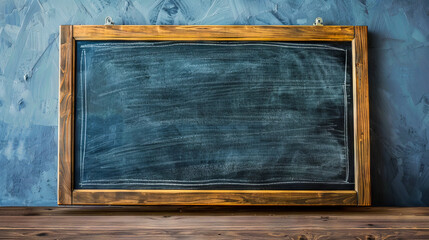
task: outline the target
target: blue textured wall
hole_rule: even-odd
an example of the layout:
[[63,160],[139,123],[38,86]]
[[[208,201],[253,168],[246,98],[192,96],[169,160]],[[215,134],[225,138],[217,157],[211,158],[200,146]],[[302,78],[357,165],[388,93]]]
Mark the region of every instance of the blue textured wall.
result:
[[0,0],[0,205],[56,205],[58,80],[58,26],[62,24],[103,24],[105,16],[112,16],[116,24],[207,24],[310,25],[317,16],[322,16],[328,25],[368,25],[369,29],[371,141],[373,203],[377,205],[429,206],[429,29],[429,1],[371,0],[331,0],[319,1],[299,0],[279,1],[219,0],[203,1],[189,0],[185,1],[163,0],[156,1],[58,0]]

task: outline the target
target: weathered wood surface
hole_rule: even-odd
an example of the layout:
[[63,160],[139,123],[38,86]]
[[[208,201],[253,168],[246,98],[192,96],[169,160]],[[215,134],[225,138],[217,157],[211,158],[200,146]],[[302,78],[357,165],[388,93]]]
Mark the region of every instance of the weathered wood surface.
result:
[[187,25],[166,25],[162,26],[146,25],[135,26],[129,25],[115,25],[111,26],[95,25],[92,26],[88,25],[83,26],[77,25],[73,25],[73,35],[76,40],[156,40],[193,41],[197,40],[238,41],[242,40],[251,41],[350,41],[354,39],[354,26],[326,26],[322,27],[308,26],[251,26],[237,25],[231,26],[215,25],[209,26]]
[[48,238],[71,239],[86,237],[93,239],[113,238],[118,239],[142,238],[149,239],[183,238],[188,239],[268,239],[272,238],[295,239],[429,239],[429,208],[315,208],[263,207],[173,207],[79,207],[57,208],[38,208],[8,207],[0,208],[0,237],[9,239],[18,238]]

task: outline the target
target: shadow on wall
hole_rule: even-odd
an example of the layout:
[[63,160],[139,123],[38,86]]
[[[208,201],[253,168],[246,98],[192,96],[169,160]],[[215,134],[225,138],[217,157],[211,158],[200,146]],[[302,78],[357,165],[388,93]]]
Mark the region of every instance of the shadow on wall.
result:
[[[373,205],[378,206],[420,206],[429,204],[429,153],[426,149],[428,145],[427,135],[429,124],[429,94],[424,95],[416,102],[409,102],[409,97],[405,96],[399,102],[403,101],[407,111],[397,116],[392,116],[392,112],[402,112],[398,108],[398,99],[393,99],[390,88],[387,84],[396,84],[389,79],[397,80],[396,91],[404,92],[407,84],[404,78],[404,74],[395,75],[397,68],[400,72],[409,67],[398,61],[391,61],[398,58],[390,48],[396,44],[386,44],[388,37],[380,33],[369,31],[369,87],[370,109],[371,143],[371,178]],[[404,51],[409,51],[401,45]],[[421,87],[428,88],[429,81],[427,85]]]

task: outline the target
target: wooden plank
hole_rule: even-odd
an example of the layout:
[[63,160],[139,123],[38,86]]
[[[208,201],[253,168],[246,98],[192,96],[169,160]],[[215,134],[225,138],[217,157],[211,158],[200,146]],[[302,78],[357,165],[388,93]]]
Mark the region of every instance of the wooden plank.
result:
[[370,139],[369,116],[369,104],[368,67],[368,57],[367,28],[366,26],[355,26],[355,39],[353,40],[354,71],[354,95],[355,103],[354,107],[355,125],[355,157],[356,165],[355,169],[356,173],[356,190],[358,193],[358,205],[363,206],[367,206],[371,205],[370,180]]
[[195,41],[199,40],[204,41],[210,40],[215,41],[352,41],[354,38],[354,26],[292,26],[269,26],[217,25],[206,26],[198,25],[165,25],[161,26],[153,25],[110,25],[106,26],[102,25],[73,25],[73,37],[77,40],[163,40],[186,41]]
[[60,62],[59,91],[59,126],[58,133],[59,131],[58,146],[58,204],[72,204],[72,173],[73,135],[73,124],[74,120],[73,111],[74,92],[73,69],[73,51],[72,26],[60,26],[60,57],[59,62]]
[[401,216],[411,220],[414,216],[423,217],[429,217],[429,207],[351,207],[325,206],[321,207],[307,206],[214,206],[68,206],[66,207],[0,207],[0,216],[95,216],[155,216],[172,216],[176,215],[185,216],[193,216],[197,215],[210,216],[244,216],[242,215],[263,216],[291,215],[298,216],[329,216],[333,217],[342,216],[364,216],[368,219],[374,217],[383,216],[387,219],[396,216]]
[[323,230],[316,230],[316,229],[302,230],[288,229],[286,226],[283,230],[249,230],[243,231],[237,230],[233,231],[213,230],[208,229],[201,230],[197,229],[181,230],[172,229],[140,230],[91,230],[93,229],[79,230],[47,229],[35,230],[22,229],[10,230],[0,229],[0,234],[3,238],[10,239],[113,239],[208,239],[276,239],[299,240],[322,239],[336,239],[340,240],[349,239],[379,240],[392,239],[429,239],[429,231],[426,229],[353,229]]
[[296,191],[295,190],[285,191],[269,190],[271,191],[253,190],[74,190],[73,195],[73,204],[110,205],[357,205],[357,197],[355,191]]
[[[117,239],[142,238],[153,238],[230,239],[267,239],[274,238],[299,239],[429,239],[429,208],[327,208],[268,208],[259,207],[233,208],[239,211],[246,209],[238,214],[231,208],[217,207],[218,213],[208,208],[203,212],[201,207],[190,207],[172,212],[148,212],[154,207],[90,207],[44,208],[6,207],[0,209],[0,238],[50,238],[73,239],[85,237],[97,239],[113,238]],[[256,213],[253,209],[259,209]]]
[[359,215],[352,215],[346,214],[337,216],[326,213],[321,215],[313,214],[290,215],[285,213],[273,216],[268,215],[262,216],[258,215],[254,217],[250,211],[248,215],[232,216],[207,216],[203,215],[185,216],[168,215],[164,216],[147,216],[143,215],[137,216],[110,216],[106,215],[100,216],[14,216],[2,217],[0,220],[0,229],[25,229],[60,228],[68,230],[79,230],[84,225],[91,228],[101,230],[130,230],[137,229],[141,230],[170,229],[191,229],[197,226],[202,229],[221,230],[228,230],[228,231],[249,229],[256,230],[270,229],[273,230],[282,230],[286,225],[286,221],[293,222],[293,224],[287,224],[289,229],[301,230],[305,229],[334,230],[342,229],[349,223],[353,223],[349,228],[409,229],[418,228],[429,229],[429,216],[415,216],[411,217],[397,216],[392,216],[388,217],[382,215],[378,216],[372,215],[370,219],[365,214]]

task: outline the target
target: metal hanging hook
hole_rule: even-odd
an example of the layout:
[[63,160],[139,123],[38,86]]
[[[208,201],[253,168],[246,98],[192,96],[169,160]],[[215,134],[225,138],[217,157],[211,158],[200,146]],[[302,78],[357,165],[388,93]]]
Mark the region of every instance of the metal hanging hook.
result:
[[323,26],[323,19],[321,17],[317,17],[315,20],[315,23],[314,21],[313,26]]
[[108,15],[105,19],[105,24],[103,25],[114,25],[113,19],[109,16]]

